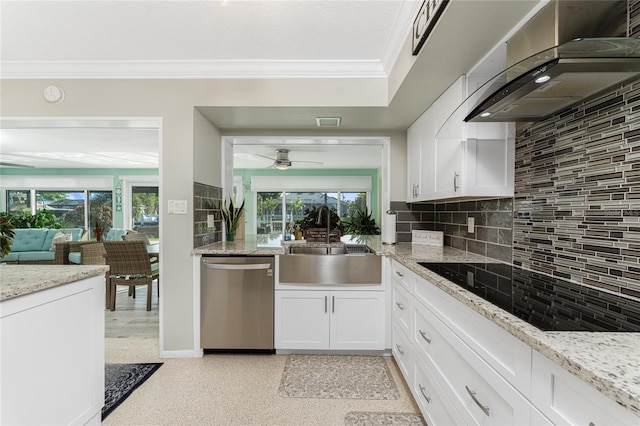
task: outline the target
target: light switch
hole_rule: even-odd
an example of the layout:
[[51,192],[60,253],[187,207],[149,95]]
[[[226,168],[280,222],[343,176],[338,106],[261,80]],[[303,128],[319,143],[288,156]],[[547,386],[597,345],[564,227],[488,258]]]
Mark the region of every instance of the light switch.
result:
[[187,214],[187,201],[185,200],[168,200],[168,213],[171,214]]
[[207,215],[207,227],[210,228],[215,228],[214,215],[209,214],[211,215]]
[[468,227],[467,232],[470,233],[474,233],[475,219],[476,218],[469,216],[471,217],[468,217],[467,225]]

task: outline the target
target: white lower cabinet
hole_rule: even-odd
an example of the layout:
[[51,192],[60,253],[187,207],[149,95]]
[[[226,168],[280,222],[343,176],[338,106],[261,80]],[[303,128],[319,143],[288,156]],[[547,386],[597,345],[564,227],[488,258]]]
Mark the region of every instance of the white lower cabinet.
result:
[[424,357],[426,363],[432,364],[442,378],[445,392],[458,407],[467,424],[517,425],[528,424],[530,415],[530,406],[525,398],[483,360],[422,304],[416,303],[414,310],[414,335],[412,340],[419,356]]
[[463,425],[468,423],[461,415],[446,395],[432,371],[428,363],[417,360],[414,363],[414,379],[410,387],[415,400],[424,416],[427,424],[430,426],[447,425]]
[[544,356],[534,350],[532,370],[533,374],[532,387],[532,401],[539,410],[555,424],[606,426],[640,425],[640,418],[616,403]]
[[[395,275],[393,281],[392,335],[393,354],[421,411],[429,425],[586,425],[640,425],[640,418],[550,360],[435,286],[393,260],[393,271],[402,271],[403,282],[410,282],[413,286],[405,286]],[[397,304],[411,307],[409,314]]]
[[331,291],[279,290],[275,292],[274,335],[276,349],[305,349],[318,350],[337,349],[360,350],[383,350],[385,346],[385,299],[383,291]]

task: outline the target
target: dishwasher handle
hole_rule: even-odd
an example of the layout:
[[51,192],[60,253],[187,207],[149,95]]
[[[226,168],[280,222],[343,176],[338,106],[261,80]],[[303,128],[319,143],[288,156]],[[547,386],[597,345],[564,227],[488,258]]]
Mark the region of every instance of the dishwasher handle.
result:
[[204,267],[208,269],[229,270],[268,270],[272,268],[271,264],[267,263],[253,264],[225,264],[203,263]]

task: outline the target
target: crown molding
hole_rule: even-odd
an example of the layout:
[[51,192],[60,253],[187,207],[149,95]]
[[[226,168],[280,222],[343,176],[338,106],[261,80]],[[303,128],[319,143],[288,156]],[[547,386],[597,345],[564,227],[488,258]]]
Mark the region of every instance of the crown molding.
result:
[[163,79],[230,79],[273,78],[386,78],[387,74],[380,60],[306,60],[302,61],[286,60],[265,61],[253,60],[230,61],[226,60],[203,60],[201,61],[22,61],[10,61],[0,62],[0,77],[4,79]]
[[382,55],[381,62],[387,75],[391,72],[402,50],[404,44],[411,32],[413,27],[413,23],[423,2],[417,1],[412,2],[403,2],[399,12],[392,26],[392,28],[386,48]]

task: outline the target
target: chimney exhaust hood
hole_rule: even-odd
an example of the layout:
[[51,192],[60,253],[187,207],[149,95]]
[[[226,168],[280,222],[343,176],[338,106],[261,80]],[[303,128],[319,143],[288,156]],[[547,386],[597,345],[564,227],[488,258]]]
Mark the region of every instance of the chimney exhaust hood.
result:
[[[553,1],[544,8],[509,41],[507,49],[510,60],[524,57],[522,52],[512,52],[522,48],[524,41],[535,41],[547,37],[552,32],[551,41],[557,45],[527,57],[496,76],[473,93],[464,103],[467,122],[490,122],[541,121],[605,90],[640,76],[640,39],[620,37],[620,31],[627,35],[626,1]],[[585,33],[587,38],[577,38],[564,42],[563,38]],[[597,24],[603,23],[614,24],[614,28],[601,28]],[[512,39],[516,48],[510,48]]]

